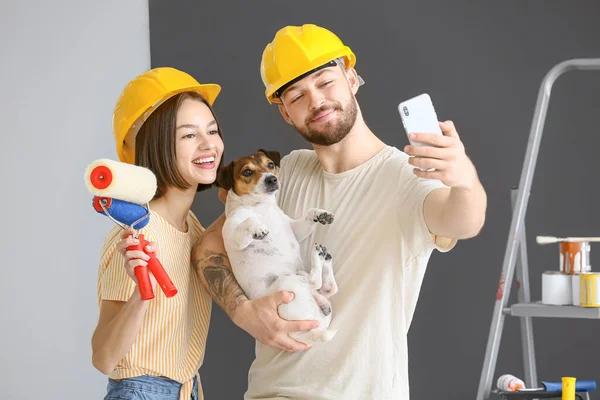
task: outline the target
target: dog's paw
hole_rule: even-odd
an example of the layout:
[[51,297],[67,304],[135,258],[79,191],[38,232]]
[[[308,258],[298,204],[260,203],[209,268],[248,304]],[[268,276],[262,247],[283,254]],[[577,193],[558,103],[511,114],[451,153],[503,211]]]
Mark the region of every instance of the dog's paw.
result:
[[319,304],[319,307],[324,316],[327,316],[332,313],[330,312],[332,311],[331,306],[330,304]]
[[332,264],[332,256],[322,244],[320,248],[321,252],[321,257],[323,257],[324,261],[322,269],[322,284],[318,290],[318,292],[328,299],[338,292],[338,287],[334,276]]
[[248,232],[254,240],[261,240],[265,238],[269,233],[268,229],[264,224],[259,221],[253,219],[249,225],[248,228]]
[[261,240],[265,238],[268,234],[269,233],[268,229],[264,226],[260,227],[257,227],[252,233],[252,238],[256,240]]
[[332,257],[330,253],[328,252],[326,247],[320,244],[316,243],[315,244],[315,249],[319,257],[323,258],[323,260],[328,261],[332,259]]
[[324,210],[314,208],[309,210],[309,217],[312,221],[313,222],[323,224],[321,225],[332,224],[334,221],[334,214],[331,212]]

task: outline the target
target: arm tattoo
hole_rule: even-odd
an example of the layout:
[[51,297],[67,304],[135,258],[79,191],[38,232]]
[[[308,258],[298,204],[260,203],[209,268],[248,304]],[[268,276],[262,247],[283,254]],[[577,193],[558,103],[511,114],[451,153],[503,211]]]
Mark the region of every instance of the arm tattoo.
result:
[[233,274],[226,254],[218,253],[209,250],[205,250],[203,256],[199,259],[195,259],[194,263],[204,284],[210,295],[231,318],[233,313],[239,304],[247,298],[243,292]]

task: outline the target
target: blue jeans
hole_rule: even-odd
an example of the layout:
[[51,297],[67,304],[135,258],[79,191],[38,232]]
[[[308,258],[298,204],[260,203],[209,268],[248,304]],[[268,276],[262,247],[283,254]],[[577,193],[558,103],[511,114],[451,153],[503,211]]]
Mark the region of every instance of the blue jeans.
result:
[[[117,381],[109,378],[109,382],[107,388],[107,393],[103,400],[179,400],[180,391],[182,384],[176,381],[167,378],[144,375],[142,376],[121,379]],[[198,383],[196,377],[194,377],[193,389],[191,399],[198,400]]]

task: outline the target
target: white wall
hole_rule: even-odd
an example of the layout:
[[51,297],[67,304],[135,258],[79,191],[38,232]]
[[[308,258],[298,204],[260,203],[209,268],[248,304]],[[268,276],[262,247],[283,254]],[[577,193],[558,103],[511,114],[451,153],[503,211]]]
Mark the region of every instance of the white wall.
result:
[[0,310],[0,399],[100,399],[104,393],[107,378],[91,366],[91,337],[97,318],[96,290],[97,262],[103,236],[112,225],[107,218],[94,212],[83,178],[86,165],[95,159],[105,157],[116,159],[111,128],[112,107],[127,81],[150,66],[148,8],[146,0],[106,0],[102,1],[76,0],[42,1],[2,0],[0,10],[0,185],[0,219],[3,230],[1,243]]

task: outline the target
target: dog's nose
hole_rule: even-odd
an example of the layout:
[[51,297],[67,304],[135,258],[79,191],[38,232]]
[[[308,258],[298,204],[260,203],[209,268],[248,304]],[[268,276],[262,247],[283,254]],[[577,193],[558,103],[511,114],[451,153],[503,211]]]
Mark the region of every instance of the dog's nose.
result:
[[273,185],[277,183],[277,177],[273,175],[271,175],[266,178],[265,179],[265,183],[269,185]]

